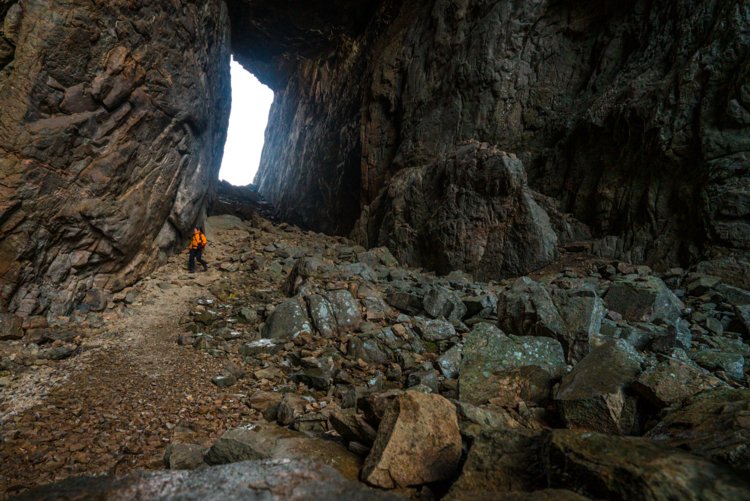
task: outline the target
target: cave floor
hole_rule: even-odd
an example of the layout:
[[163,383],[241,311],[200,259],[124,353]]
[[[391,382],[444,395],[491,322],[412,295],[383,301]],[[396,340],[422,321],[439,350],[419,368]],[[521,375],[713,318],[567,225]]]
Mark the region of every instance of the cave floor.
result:
[[[177,345],[177,337],[185,332],[183,318],[199,299],[210,295],[207,289],[227,278],[218,265],[229,260],[238,250],[231,231],[213,232],[228,241],[213,238],[209,229],[210,244],[205,259],[211,264],[208,272],[186,273],[187,252],[174,258],[136,286],[139,293],[137,300],[126,308],[118,307],[101,315],[102,327],[81,330],[80,355],[57,362],[34,366],[2,390],[3,396],[0,402],[0,465],[0,499],[33,486],[76,475],[111,472],[118,474],[138,468],[152,469],[163,468],[164,449],[172,440],[208,444],[223,431],[251,419],[254,411],[241,402],[245,396],[240,385],[220,390],[210,382],[228,360],[210,356],[205,352]],[[245,288],[262,289],[272,285],[250,274],[242,278]]]

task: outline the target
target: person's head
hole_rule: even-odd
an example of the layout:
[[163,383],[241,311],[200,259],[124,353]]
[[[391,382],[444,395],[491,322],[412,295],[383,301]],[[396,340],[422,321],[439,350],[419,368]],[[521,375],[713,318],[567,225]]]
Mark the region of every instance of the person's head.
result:
[[193,231],[194,233],[198,233],[200,231],[198,226],[194,226]]

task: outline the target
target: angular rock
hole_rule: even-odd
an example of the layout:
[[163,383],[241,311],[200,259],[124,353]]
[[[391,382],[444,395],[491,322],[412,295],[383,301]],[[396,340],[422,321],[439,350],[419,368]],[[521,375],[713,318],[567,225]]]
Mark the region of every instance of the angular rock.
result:
[[273,424],[252,424],[238,428],[227,430],[211,447],[205,454],[205,461],[211,465],[223,464],[256,459],[284,459],[311,460],[332,466],[348,478],[355,478],[362,460],[339,444],[331,441],[310,437],[302,433],[283,428]]
[[462,319],[466,312],[466,307],[457,294],[443,287],[438,286],[430,289],[425,295],[423,299],[423,307],[426,313],[434,318],[443,318],[450,321],[457,321]]
[[723,371],[731,378],[738,381],[744,381],[744,374],[745,360],[743,354],[736,352],[732,352],[715,349],[705,349],[691,352],[690,357],[699,365],[711,371]]
[[652,276],[645,277],[635,276],[625,276],[617,279],[610,287],[604,297],[605,302],[608,308],[622,314],[625,320],[637,322],[653,322],[657,320],[661,320],[667,323],[673,323],[679,319],[684,305],[664,283],[660,278]]
[[635,432],[637,426],[635,401],[625,393],[626,387],[636,380],[641,372],[642,357],[628,344],[621,340],[612,340],[595,349],[576,365],[570,373],[564,376],[555,395],[555,401],[567,426],[571,428],[605,432],[616,434],[630,434]]
[[175,443],[168,446],[165,451],[164,458],[165,465],[172,470],[192,470],[205,465],[203,458],[204,448],[196,444],[189,444]]
[[0,312],[0,340],[18,340],[23,338],[24,334],[22,327],[22,319],[12,314]]
[[750,389],[740,389],[718,388],[698,395],[684,407],[670,411],[647,435],[651,439],[667,446],[678,448],[743,471],[745,474],[750,473],[750,401]]
[[344,331],[349,331],[357,329],[361,325],[362,317],[359,304],[353,297],[349,291],[345,290],[338,290],[324,294],[330,306],[336,320],[336,324],[339,330]]
[[714,388],[726,385],[723,381],[698,367],[683,355],[682,359],[674,358],[665,360],[643,372],[633,384],[633,390],[647,400],[652,406],[658,410],[674,405],[683,403],[698,393]]
[[275,340],[287,341],[296,337],[303,332],[312,332],[312,328],[306,310],[297,299],[291,299],[281,303],[276,307],[267,320],[262,333],[264,338]]
[[555,338],[565,333],[565,325],[549,293],[538,283],[527,277],[521,277],[514,282],[511,289],[499,295],[497,309],[498,325],[507,332],[516,335],[547,336]]
[[440,396],[408,391],[394,399],[380,423],[377,436],[370,453],[366,459],[361,474],[361,479],[372,485],[385,488],[403,487],[424,484],[449,478],[455,474],[461,457],[461,442],[455,406],[446,399]]
[[438,368],[445,378],[452,379],[458,378],[462,356],[462,345],[455,345],[439,357],[437,361]]
[[565,292],[558,290],[552,296],[553,301],[565,325],[562,331],[556,333],[555,337],[562,345],[566,355],[566,360],[572,363],[580,361],[591,349],[591,338],[599,334],[606,311],[603,300],[593,290],[586,288]]
[[317,294],[304,297],[313,323],[318,332],[324,337],[330,338],[336,334],[337,330],[337,323],[330,304],[324,296]]
[[445,320],[439,319],[433,319],[427,320],[420,317],[415,317],[412,322],[417,332],[424,341],[441,341],[456,336],[456,331],[452,324]]
[[473,440],[460,476],[447,495],[446,499],[466,500],[475,499],[494,499],[498,494],[513,491],[530,491],[546,487],[546,475],[543,464],[538,460],[543,454],[545,433],[519,429],[488,429]]
[[505,373],[525,367],[534,366],[538,367],[548,374],[548,381],[563,374],[566,366],[561,346],[556,340],[547,337],[507,336],[493,325],[481,323],[474,328],[466,339],[462,351],[459,381],[459,390],[460,400],[477,405],[487,402],[509,388],[506,384]]
[[750,491],[750,483],[731,470],[680,450],[658,444],[644,438],[611,436],[599,433],[582,433],[570,430],[553,430],[545,447],[544,461],[550,487],[570,489],[584,495],[599,499],[654,499],[729,500],[745,498]]
[[243,501],[261,499],[350,499],[354,501],[385,500],[401,499],[387,493],[370,489],[357,482],[347,479],[332,467],[320,462],[295,459],[246,461],[185,472],[136,472],[120,478],[112,475],[72,478],[30,490],[18,496],[19,500],[49,501],[63,499],[145,499],[163,501],[172,500],[199,501],[210,500]]
[[369,447],[372,445],[375,440],[377,432],[362,416],[352,409],[347,409],[342,411],[332,412],[328,418],[333,428],[337,432],[348,442],[354,441]]

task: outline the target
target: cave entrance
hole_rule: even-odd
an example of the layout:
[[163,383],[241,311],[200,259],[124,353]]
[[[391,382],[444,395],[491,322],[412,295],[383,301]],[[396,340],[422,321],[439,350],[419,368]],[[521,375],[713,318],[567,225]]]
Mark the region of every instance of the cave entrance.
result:
[[227,136],[219,176],[219,180],[224,180],[233,185],[244,186],[252,183],[258,169],[264,142],[264,136],[270,108],[274,95],[272,90],[258,81],[254,75],[243,68],[233,57],[230,64],[232,97],[232,101]]

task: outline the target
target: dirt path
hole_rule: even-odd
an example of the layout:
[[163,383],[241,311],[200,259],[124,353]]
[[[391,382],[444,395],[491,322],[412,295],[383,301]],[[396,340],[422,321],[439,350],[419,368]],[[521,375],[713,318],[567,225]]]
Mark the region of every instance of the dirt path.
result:
[[[139,285],[141,292],[136,302],[122,311],[105,313],[105,327],[84,340],[80,355],[30,373],[3,390],[6,403],[0,416],[0,499],[35,485],[83,473],[121,472],[137,468],[160,468],[165,446],[174,439],[204,444],[224,430],[249,419],[251,411],[242,402],[241,388],[219,389],[211,383],[211,377],[220,372],[227,359],[214,358],[201,351],[177,345],[176,339],[182,331],[179,322],[200,297],[206,297],[208,285],[222,279],[222,272],[216,269],[190,276],[184,270],[186,255],[177,256]],[[215,241],[211,258],[214,263],[223,259],[224,246]]]

